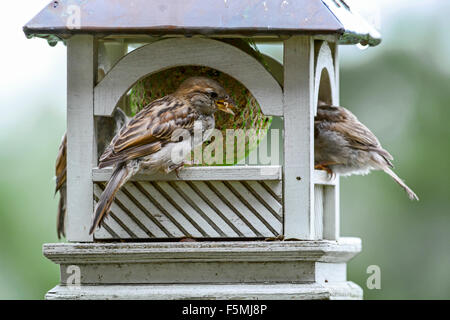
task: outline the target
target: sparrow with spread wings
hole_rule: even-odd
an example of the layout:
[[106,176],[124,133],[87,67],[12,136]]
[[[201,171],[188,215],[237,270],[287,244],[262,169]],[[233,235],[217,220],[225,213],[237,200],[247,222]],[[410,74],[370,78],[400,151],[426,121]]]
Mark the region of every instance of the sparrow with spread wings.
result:
[[[180,151],[185,154],[209,138],[215,126],[215,112],[219,110],[232,114],[233,101],[222,86],[212,79],[201,77],[191,77],[184,81],[175,92],[152,102],[133,117],[119,132],[112,140],[99,160],[99,168],[113,166],[113,172],[95,208],[93,221],[90,234],[97,228],[108,213],[117,192],[130,178],[142,169],[153,171],[162,171],[167,173],[184,167],[184,161],[176,160],[176,154]],[[200,142],[190,138],[194,132],[194,127],[200,128],[203,138]]]
[[386,173],[405,190],[411,200],[419,200],[416,194],[392,171],[393,165],[391,161],[393,158],[391,154],[383,148],[377,138],[366,126],[361,123],[353,113],[343,107],[329,105],[320,101],[314,123],[315,125],[315,168],[325,170],[330,174],[337,173],[344,176],[354,174],[366,174],[373,170],[382,170]]

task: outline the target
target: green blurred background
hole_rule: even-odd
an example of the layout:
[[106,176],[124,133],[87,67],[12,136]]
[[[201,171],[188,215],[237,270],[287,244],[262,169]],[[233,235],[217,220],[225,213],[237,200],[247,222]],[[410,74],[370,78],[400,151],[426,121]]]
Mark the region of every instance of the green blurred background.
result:
[[[410,202],[403,191],[383,173],[377,172],[365,177],[357,176],[341,179],[341,233],[345,236],[356,236],[363,239],[363,251],[349,263],[349,279],[363,287],[365,299],[450,299],[450,170],[445,167],[450,161],[450,43],[448,33],[450,29],[450,2],[445,0],[427,1],[414,0],[374,1],[381,9],[375,20],[380,19],[383,42],[379,47],[361,50],[356,47],[341,47],[341,103],[350,109],[378,136],[384,147],[395,156],[396,171],[420,197],[420,202]],[[52,49],[41,39],[26,40],[21,30],[22,25],[47,4],[48,0],[29,0],[1,3],[0,22],[3,35],[0,53],[0,68],[2,72],[0,93],[0,299],[39,299],[59,281],[58,268],[42,256],[42,243],[56,242],[55,221],[57,199],[53,197],[54,185],[54,161],[61,137],[65,130],[65,96],[66,92],[65,47],[60,44]],[[381,290],[369,290],[366,286],[368,265],[378,265],[381,269]],[[272,55],[279,58],[280,53],[277,48],[264,48]]]

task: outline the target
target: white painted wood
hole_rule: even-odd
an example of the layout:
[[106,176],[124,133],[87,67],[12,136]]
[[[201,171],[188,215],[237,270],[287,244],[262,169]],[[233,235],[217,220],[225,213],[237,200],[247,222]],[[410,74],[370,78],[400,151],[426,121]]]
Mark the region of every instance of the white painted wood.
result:
[[[327,91],[332,91],[329,93],[325,91],[325,96],[331,95],[330,100],[325,102],[333,103],[336,99],[336,84],[335,80],[336,78],[334,68],[334,61],[332,53],[330,48],[327,42],[323,41],[318,52],[317,58],[315,63],[314,82],[314,113],[317,114],[317,108],[319,96],[319,92],[322,87],[330,87]],[[324,82],[323,76],[323,70],[326,70],[328,79],[328,81]],[[322,100],[328,100],[327,98]]]
[[347,281],[346,272],[346,267],[347,267],[346,263],[327,263],[317,262],[315,266],[316,266],[315,279],[317,283],[341,283]]
[[67,169],[67,240],[73,242],[93,241],[88,232],[92,220],[93,204],[92,198],[93,188],[91,169],[94,162],[94,118],[93,114],[94,102],[93,91],[97,69],[96,62],[96,43],[93,36],[85,35],[77,35],[70,38],[67,42],[67,67]]
[[[148,236],[146,232],[136,224],[135,220],[125,213],[119,205],[115,202],[112,203],[110,214],[105,218],[104,223],[108,225],[113,231],[123,239],[131,239],[136,237],[141,238],[147,238]],[[94,192],[98,199],[102,192],[98,185],[94,185]],[[130,207],[129,203],[125,203],[128,210],[133,212],[133,217],[137,215],[138,209]],[[117,200],[123,203],[122,197],[117,196]],[[97,232],[96,230],[95,237],[96,239],[103,238],[97,236]],[[103,228],[97,230],[102,233]],[[110,236],[105,238],[112,238]],[[126,229],[122,226],[125,225]],[[150,226],[154,226],[151,223]]]
[[[280,213],[272,208],[267,202],[271,200],[267,192],[267,191],[262,188],[258,188],[259,184],[255,182],[253,187],[245,181],[232,181],[228,184],[239,194],[242,199],[241,201],[245,202],[249,209],[257,215],[259,220],[260,220],[276,235],[282,234],[282,222]],[[260,191],[262,193],[258,193],[256,190]],[[276,206],[279,208],[281,206]]]
[[[101,81],[114,64],[127,53],[128,46],[124,42],[118,41],[99,41],[98,46],[98,66],[97,83]],[[97,166],[98,159],[113,137],[116,127],[116,122],[110,117],[95,117],[94,122],[95,132],[94,136],[95,140],[94,145],[94,158],[93,167]],[[126,99],[121,99],[117,106],[122,108],[122,110],[126,111]]]
[[285,163],[284,170],[284,213],[285,217],[284,228],[284,233],[287,238],[313,239],[314,217],[314,187],[313,182],[314,160],[314,108],[313,104],[314,82],[314,46],[312,38],[308,36],[294,36],[284,42],[284,154]]
[[[153,299],[188,297],[208,299],[219,298],[279,298],[279,295],[291,298],[302,298],[321,297],[322,299],[361,298],[362,290],[351,282],[347,282],[345,264],[361,250],[361,240],[356,238],[343,238],[339,241],[259,241],[181,242],[81,243],[65,243],[45,244],[43,248],[44,255],[55,263],[60,264],[61,276],[61,285],[48,292],[47,299],[90,299],[99,297],[121,299],[131,297]],[[68,275],[67,268],[74,265],[80,268],[81,282],[79,287],[67,290]]]
[[197,192],[197,188],[201,192],[201,191],[205,184],[199,183],[194,183],[190,184],[181,181],[177,183],[179,187],[184,193],[199,209],[202,212],[209,217],[212,223],[217,226],[220,231],[220,235],[223,237],[236,237],[240,235],[231,228],[228,221],[222,211],[218,209],[221,214],[220,216],[207,202],[213,203],[216,207],[220,204],[216,202],[211,202],[211,198],[204,199],[201,194]]
[[218,189],[231,203],[252,226],[260,232],[256,236],[271,237],[281,234],[282,226],[280,222],[274,218],[268,210],[263,206],[259,202],[240,182],[234,181],[228,182],[227,180],[220,183],[217,183]]
[[[119,190],[111,208],[110,219],[106,220],[103,226],[95,234],[95,239],[146,239],[183,237],[210,238],[259,237],[273,237],[282,234],[282,206],[279,191],[280,181],[269,181],[273,184],[267,185],[260,181],[206,181],[202,182],[164,181],[151,182],[147,181],[129,182]],[[101,193],[101,189],[97,183],[94,187],[97,198]]]
[[324,194],[324,187],[316,184],[314,187],[314,198],[315,196],[314,205],[314,221],[315,225],[314,228],[314,239],[322,239],[323,237],[323,220],[324,204],[323,200]]
[[315,169],[313,178],[314,184],[322,185],[326,185],[335,186],[338,181],[338,176],[332,177],[325,171],[323,170],[316,170]]
[[155,42],[137,49],[127,55],[116,64],[99,84],[95,87],[95,115],[110,116],[112,112],[120,99],[136,81],[150,74],[167,68],[184,65],[198,65],[210,67],[226,73],[242,83],[253,95],[260,104],[262,111],[265,115],[281,116],[283,112],[283,97],[281,87],[273,77],[257,60],[233,46],[217,40],[198,38],[175,38]]
[[235,241],[193,242],[136,242],[122,243],[118,242],[104,243],[51,243],[43,245],[43,252],[45,257],[58,264],[113,263],[150,263],[203,262],[209,261],[214,262],[260,262],[307,261],[337,263],[347,262],[361,251],[361,238],[342,237],[337,241],[329,241],[325,240],[319,241]]
[[[281,180],[282,176],[282,170],[281,166],[273,165],[275,166],[222,166],[200,167],[186,167],[181,170],[179,174],[180,179],[177,178],[175,173],[166,174],[162,173],[146,173],[145,170],[135,175],[131,180],[134,181],[166,181],[187,180],[207,180],[207,181],[222,180]],[[105,169],[92,168],[92,179],[97,182],[108,181],[112,173],[112,168],[103,168]]]
[[[159,182],[157,183],[161,188],[161,189],[169,195],[171,199],[177,206],[177,211],[182,210],[185,215],[189,217],[190,220],[194,221],[196,225],[198,225],[197,229],[201,228],[202,232],[202,236],[208,237],[220,237],[220,234],[208,223],[207,218],[190,206],[188,202],[187,203],[180,193],[184,191],[180,189],[176,185],[174,187],[170,186],[167,182]],[[179,192],[177,190],[181,191]]]
[[[272,189],[271,187],[272,193],[267,190],[264,187],[261,182],[251,181],[245,181],[245,184],[259,196],[261,200],[259,201],[264,201],[265,204],[271,209],[268,209],[272,211],[278,216],[281,221],[282,219],[282,204],[281,204],[279,199],[276,199],[281,197],[283,195],[279,194],[276,198],[276,192],[273,187]],[[274,193],[275,193],[275,196],[271,194]],[[274,187],[277,188],[277,186]]]
[[363,291],[359,286],[349,280],[345,282],[319,284],[317,283],[307,283],[295,284],[291,283],[267,284],[174,284],[165,285],[163,284],[141,285],[105,285],[83,286],[79,289],[75,289],[64,286],[57,286],[49,291],[44,298],[51,300],[97,300],[114,299],[135,300],[139,299],[144,300],[216,300],[220,299],[225,300],[323,300],[327,299],[332,300],[359,300],[363,298]]
[[339,57],[339,47],[337,44],[338,38],[336,38],[336,40],[334,44],[334,61],[335,81],[335,90],[334,97],[335,101],[333,101],[334,103],[339,104],[340,102],[340,76]]
[[[127,197],[122,190],[118,192],[117,197],[133,214],[156,238],[175,237],[182,237],[183,233],[159,208],[146,197],[140,193],[136,187],[132,184],[128,183],[123,187],[127,192],[132,194],[147,211],[145,212]],[[144,236],[144,238],[149,238],[148,236]]]
[[272,75],[277,81],[280,85],[282,88],[284,85],[284,76],[283,65],[277,60],[268,55],[261,53],[263,57],[264,62]]
[[[188,234],[185,236],[198,237],[202,237],[202,235],[196,227],[192,224],[190,219],[188,218],[175,208],[173,204],[156,189],[155,186],[146,183],[142,185],[145,190],[156,199],[161,206],[176,222],[177,227],[181,227],[185,229]],[[160,189],[161,187],[161,183],[156,182]]]
[[340,193],[340,187],[339,182],[334,186],[324,186],[324,204],[323,213],[324,211],[323,220],[324,227],[323,232],[323,238],[329,240],[338,240],[340,232],[340,213],[339,215],[340,207],[339,195]]
[[[323,237],[331,240],[338,239],[339,235],[339,221],[340,217],[339,200],[339,177],[330,177],[325,171],[315,170],[313,177],[313,182],[316,186],[317,191],[319,185],[327,186],[323,188],[319,187],[321,194],[315,196],[316,201],[322,201],[319,204],[315,203],[315,238],[319,239]],[[338,46],[334,43],[328,43],[323,42],[317,53],[315,68],[315,93],[314,97],[315,103],[317,103],[319,92],[319,87],[323,82],[320,76],[324,67],[330,75],[329,92],[331,103],[339,105],[339,81]],[[265,56],[272,74],[281,83],[278,76],[283,74],[283,66],[277,61],[269,57]],[[337,41],[334,39],[314,36],[315,39],[329,40]],[[333,45],[333,50],[328,46]],[[334,51],[334,56],[331,55]]]
[[229,204],[228,199],[223,197],[222,192],[221,194],[215,182],[208,185],[208,181],[194,181],[192,184],[205,198],[209,200],[220,213],[226,221],[227,219],[229,227],[233,226],[234,233],[241,237],[255,237],[256,235],[254,231],[245,223],[241,220],[243,219],[233,211],[228,204]]
[[101,41],[99,44],[99,51],[98,49],[99,57],[99,61],[98,65],[99,71],[102,76],[98,78],[99,83],[104,77],[111,69],[123,56],[127,54],[128,48],[127,44],[122,41]]
[[[334,186],[328,186],[324,187],[324,218],[323,222],[324,226],[324,234],[323,232],[324,239],[333,240],[338,240],[340,236],[340,185],[339,176],[337,176],[334,183]],[[329,79],[334,82],[334,86],[331,86],[332,90],[332,103],[335,105],[340,105],[339,96],[340,98],[339,89],[340,85],[339,80],[339,58],[338,54],[339,48],[336,43],[332,44],[334,47],[333,65],[334,73],[334,78]]]
[[[341,299],[346,298],[359,299],[363,296],[361,288],[351,282],[346,281],[346,263],[361,251],[361,240],[357,238],[342,238],[338,241],[237,241],[193,242],[64,243],[44,244],[43,249],[44,256],[60,265],[61,284],[47,293],[46,299],[124,299],[128,298],[163,299],[187,298],[206,299],[232,298],[237,299],[276,299],[282,297],[293,299]],[[79,287],[70,287],[66,285],[69,275],[67,271],[69,266],[76,266],[80,268],[81,282]]]
[[[254,263],[250,266],[248,262],[228,262],[196,261],[194,262],[172,263],[162,263],[162,262],[110,264],[105,263],[80,265],[81,285],[130,284],[159,284],[163,283],[169,285],[184,283],[193,283],[198,284],[213,283],[217,284],[224,283],[283,283],[315,282],[315,262],[307,261],[270,261],[263,263]],[[72,274],[62,273],[61,283],[67,283],[67,279]],[[61,265],[62,269],[68,265]],[[326,273],[331,277],[331,272]]]

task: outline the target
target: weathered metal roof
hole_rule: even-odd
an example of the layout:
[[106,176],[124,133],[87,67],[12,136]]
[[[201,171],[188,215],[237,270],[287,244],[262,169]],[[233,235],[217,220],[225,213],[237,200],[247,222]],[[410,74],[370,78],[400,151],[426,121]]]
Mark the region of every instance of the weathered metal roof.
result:
[[174,0],[57,0],[50,3],[23,28],[26,35],[30,37],[35,36],[51,39],[63,39],[79,33],[100,35],[121,34],[169,35],[239,35],[244,37],[303,34],[339,34],[344,43],[377,45],[381,41],[379,33],[368,25],[361,17],[351,11],[343,0]]

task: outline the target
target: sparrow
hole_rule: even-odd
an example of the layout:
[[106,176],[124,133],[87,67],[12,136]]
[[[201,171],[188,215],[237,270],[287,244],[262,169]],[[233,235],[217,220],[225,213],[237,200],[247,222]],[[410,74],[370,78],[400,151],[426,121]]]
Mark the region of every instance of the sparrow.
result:
[[[66,183],[67,149],[67,133],[65,133],[60,144],[56,160],[55,171],[55,177],[56,183],[55,194],[59,192],[59,199],[57,215],[57,236],[59,240],[61,237],[65,237],[65,229],[66,207],[66,201],[67,197],[66,192]],[[113,114],[113,116],[115,123],[115,132],[117,133],[129,120],[123,110],[119,108],[116,108]]]
[[[102,155],[99,160],[99,168],[113,166],[113,172],[95,207],[93,222],[89,234],[93,233],[107,215],[117,192],[130,178],[142,169],[146,169],[150,172],[161,171],[167,173],[174,171],[178,172],[188,161],[174,157],[181,150],[185,155],[198,145],[209,139],[215,126],[215,113],[219,110],[234,115],[232,109],[235,105],[233,101],[222,86],[217,82],[211,79],[203,77],[190,77],[182,82],[175,92],[151,102],[134,116],[127,125],[123,127],[113,139]],[[200,128],[202,135],[202,139],[191,139],[195,128]]]
[[392,162],[393,158],[391,154],[383,148],[375,135],[364,125],[358,120],[356,116],[344,107],[329,105],[320,101],[314,123],[314,133],[315,143],[314,147],[315,165],[315,169],[326,170],[330,175],[339,174],[345,176],[355,174],[366,175],[372,170],[382,170],[404,189],[411,200],[420,200],[417,196],[392,170],[393,166]]

